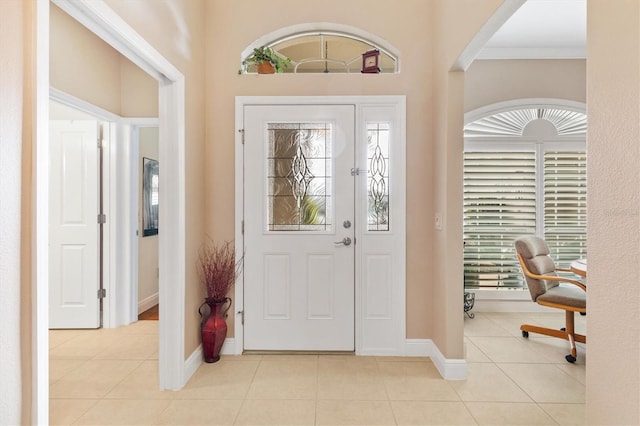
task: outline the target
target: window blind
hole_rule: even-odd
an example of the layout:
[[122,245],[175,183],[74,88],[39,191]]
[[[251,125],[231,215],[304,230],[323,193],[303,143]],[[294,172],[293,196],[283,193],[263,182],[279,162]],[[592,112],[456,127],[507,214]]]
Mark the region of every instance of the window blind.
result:
[[464,273],[465,287],[519,287],[523,285],[519,266],[514,253],[513,242],[516,237],[523,234],[536,234],[536,160],[534,151],[522,152],[464,152]]
[[567,267],[571,261],[580,258],[586,258],[586,198],[587,194],[586,165],[586,153],[574,151],[549,151],[544,153],[544,236],[550,248],[551,255],[558,265]]

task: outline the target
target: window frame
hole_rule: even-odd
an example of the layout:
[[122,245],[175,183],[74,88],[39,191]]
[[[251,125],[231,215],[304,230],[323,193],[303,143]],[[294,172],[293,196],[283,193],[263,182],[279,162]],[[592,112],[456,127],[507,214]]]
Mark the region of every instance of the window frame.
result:
[[[519,152],[526,151],[535,153],[535,178],[536,182],[535,199],[536,218],[535,227],[535,234],[544,238],[545,230],[545,152],[561,151],[566,152],[574,151],[587,153],[586,131],[569,134],[559,135],[532,134],[522,135],[526,126],[532,120],[522,125],[521,135],[513,134],[501,134],[498,128],[495,134],[481,134],[470,132],[464,135],[463,152]],[[517,103],[512,101],[482,108],[465,114],[465,128],[471,124],[501,113],[525,109],[538,108],[542,109],[549,108],[570,111],[584,114],[585,108],[577,103],[569,102],[565,105],[561,105],[555,102],[546,104],[537,99],[530,102]],[[474,289],[481,288],[498,288],[511,289],[519,287],[505,286],[467,286],[465,278],[465,287]],[[463,236],[465,227],[463,222]],[[527,286],[523,284],[523,289]],[[463,171],[465,167],[463,163]]]
[[322,35],[343,37],[355,40],[370,45],[372,49],[377,49],[383,54],[388,56],[394,61],[394,68],[393,75],[401,72],[401,57],[400,50],[386,40],[372,33],[353,26],[335,23],[323,22],[311,22],[284,27],[262,36],[244,48],[240,55],[240,73],[243,74],[242,69],[242,64],[245,59],[251,55],[253,49],[262,46],[271,46],[300,37],[312,35]]

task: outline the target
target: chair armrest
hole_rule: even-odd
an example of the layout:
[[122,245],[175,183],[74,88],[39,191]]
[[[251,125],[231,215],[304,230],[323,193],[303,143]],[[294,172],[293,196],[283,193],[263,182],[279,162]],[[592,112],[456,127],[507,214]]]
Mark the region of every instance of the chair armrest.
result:
[[565,273],[569,273],[574,276],[579,276],[579,274],[576,274],[576,272],[570,268],[558,267],[556,267],[556,271],[565,272]]
[[[528,277],[534,279],[552,281],[562,282],[566,282],[577,286],[586,292],[587,290],[585,284],[579,281],[557,276],[552,276],[538,275],[533,273],[529,271],[524,260],[520,254],[517,254],[518,258],[524,274]],[[563,269],[557,268],[558,271]]]

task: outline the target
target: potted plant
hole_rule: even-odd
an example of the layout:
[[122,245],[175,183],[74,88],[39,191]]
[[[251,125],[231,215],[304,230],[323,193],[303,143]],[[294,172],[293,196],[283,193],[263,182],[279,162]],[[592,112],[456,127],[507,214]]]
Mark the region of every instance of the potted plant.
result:
[[243,61],[245,72],[249,64],[255,64],[257,67],[258,74],[263,74],[282,73],[284,68],[288,66],[291,62],[291,59],[280,55],[272,49],[266,46],[262,46],[257,48],[254,48],[252,54]]
[[233,300],[227,296],[234,285],[242,264],[242,258],[236,261],[235,256],[235,250],[233,242],[226,242],[222,244],[215,244],[211,238],[200,249],[197,262],[199,275],[205,287],[206,293],[205,301],[200,307],[198,311],[201,317],[201,335],[205,362],[217,362],[220,358],[219,354],[227,334],[226,316]]

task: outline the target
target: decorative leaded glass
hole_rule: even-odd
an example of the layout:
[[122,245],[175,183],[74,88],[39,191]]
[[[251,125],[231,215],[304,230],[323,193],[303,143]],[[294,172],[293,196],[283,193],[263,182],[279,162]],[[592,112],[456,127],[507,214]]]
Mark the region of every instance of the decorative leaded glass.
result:
[[367,182],[368,208],[367,231],[389,231],[389,143],[390,127],[388,123],[368,123],[367,128],[368,151],[367,158],[368,165]]
[[331,216],[326,213],[331,211],[331,145],[331,125],[327,123],[269,123],[267,127],[268,139],[267,168],[268,191],[267,216],[269,231],[331,231]]

